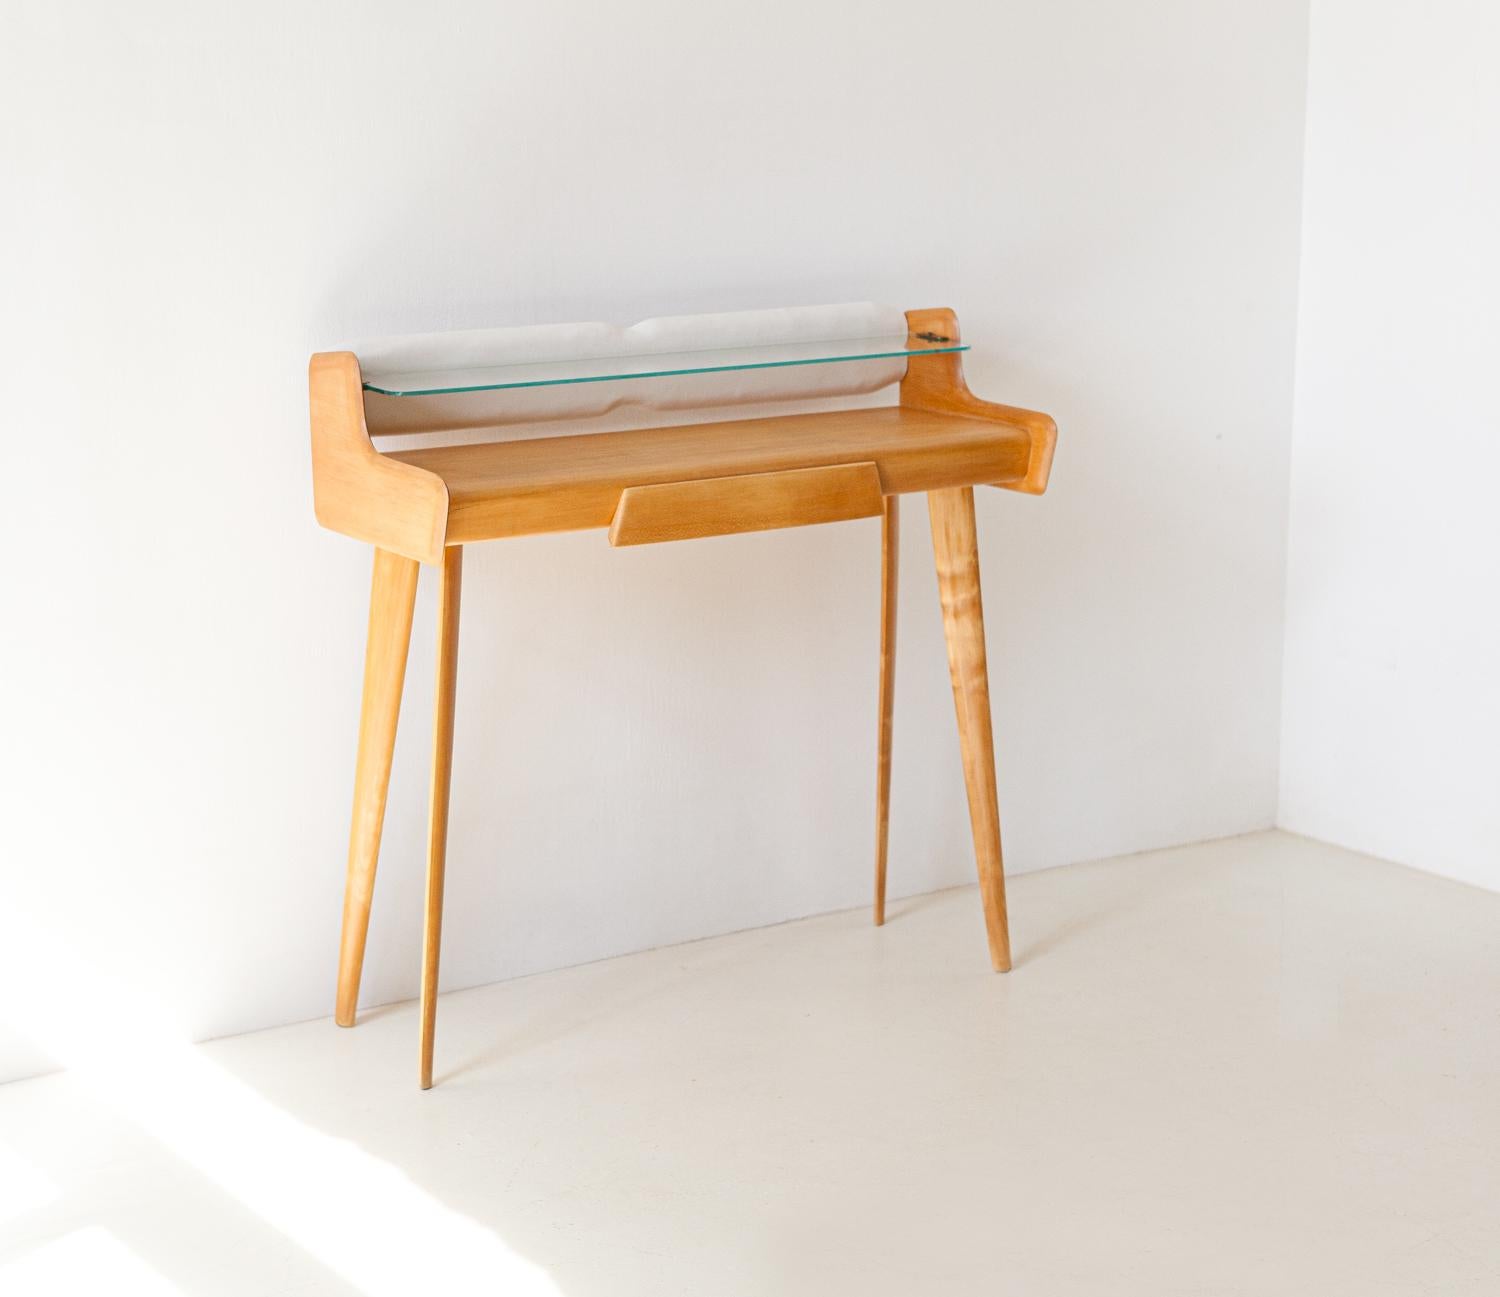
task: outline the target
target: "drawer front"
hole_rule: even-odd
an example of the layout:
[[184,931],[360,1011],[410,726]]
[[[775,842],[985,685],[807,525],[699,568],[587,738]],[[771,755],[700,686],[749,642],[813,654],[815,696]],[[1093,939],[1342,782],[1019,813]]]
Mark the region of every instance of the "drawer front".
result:
[[611,545],[623,546],[783,528],[877,516],[882,512],[882,489],[876,464],[865,462],[766,473],[628,487],[622,493],[608,534]]

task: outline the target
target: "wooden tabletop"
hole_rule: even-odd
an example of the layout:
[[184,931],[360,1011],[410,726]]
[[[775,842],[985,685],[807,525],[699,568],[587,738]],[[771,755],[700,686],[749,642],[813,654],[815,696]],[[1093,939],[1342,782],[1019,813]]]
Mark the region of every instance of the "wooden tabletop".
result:
[[1017,480],[1026,474],[1032,439],[1028,431],[994,421],[898,406],[582,435],[393,451],[389,457],[424,469],[444,480],[449,495],[448,544],[533,533],[609,526],[625,489],[644,485],[873,461],[887,494]]

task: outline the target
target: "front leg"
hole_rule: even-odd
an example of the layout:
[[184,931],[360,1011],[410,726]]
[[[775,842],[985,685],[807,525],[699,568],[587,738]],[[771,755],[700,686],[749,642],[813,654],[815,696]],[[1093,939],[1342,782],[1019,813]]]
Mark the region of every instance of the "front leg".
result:
[[973,491],[972,486],[929,491],[928,499],[938,581],[974,843],[992,965],[996,971],[1009,971],[1011,964],[987,674]]
[[411,631],[419,565],[417,561],[377,547],[375,554],[344,909],[338,969],[335,1018],[340,1027],[354,1025],[399,712]]

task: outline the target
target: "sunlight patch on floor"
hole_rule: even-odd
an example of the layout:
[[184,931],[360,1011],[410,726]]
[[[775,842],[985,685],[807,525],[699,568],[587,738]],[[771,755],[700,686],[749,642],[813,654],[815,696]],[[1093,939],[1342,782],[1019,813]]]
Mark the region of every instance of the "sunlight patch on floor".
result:
[[42,1171],[12,1151],[0,1145],[0,1225],[27,1212],[34,1211],[56,1200],[61,1195],[58,1186]]
[[[29,990],[6,1003],[9,1024],[40,1043],[105,1105],[127,1118],[326,1267],[371,1297],[406,1297],[422,1291],[470,1290],[479,1276],[488,1288],[521,1297],[560,1297],[553,1281],[489,1230],[443,1204],[399,1170],[347,1141],[324,1135],[287,1114],[189,1045],[128,986],[92,967],[74,950],[59,958],[62,943],[11,913],[0,917],[0,975]],[[77,1282],[96,1265],[140,1278],[142,1293],[176,1292],[107,1231],[86,1228],[54,1240],[11,1263],[33,1285],[19,1290],[45,1292],[54,1277],[63,1293],[120,1293],[119,1284]],[[19,1210],[35,1207],[48,1186],[27,1165],[9,1158],[0,1165],[0,1202],[15,1200]],[[26,979],[25,969],[67,969],[63,981]]]
[[91,1227],[69,1232],[8,1264],[0,1264],[0,1291],[11,1297],[81,1297],[85,1294],[106,1294],[110,1297],[181,1297],[181,1291],[130,1251],[128,1247],[103,1228]]

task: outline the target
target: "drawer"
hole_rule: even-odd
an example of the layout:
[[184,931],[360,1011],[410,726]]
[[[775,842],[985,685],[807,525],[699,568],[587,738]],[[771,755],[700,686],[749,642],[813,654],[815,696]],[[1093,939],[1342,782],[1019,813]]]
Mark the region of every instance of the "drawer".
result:
[[882,492],[879,472],[873,461],[783,471],[627,487],[621,495],[608,533],[611,545],[624,546],[791,527],[877,516],[882,513]]

